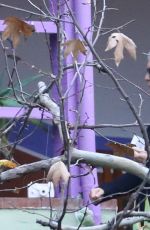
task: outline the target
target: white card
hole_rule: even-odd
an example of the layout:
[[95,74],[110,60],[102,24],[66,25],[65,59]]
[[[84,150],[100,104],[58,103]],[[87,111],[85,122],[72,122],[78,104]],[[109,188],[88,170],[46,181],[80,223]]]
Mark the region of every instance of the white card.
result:
[[145,140],[143,138],[136,135],[133,135],[133,137],[131,141],[131,144],[133,144],[137,146],[139,148],[145,150]]

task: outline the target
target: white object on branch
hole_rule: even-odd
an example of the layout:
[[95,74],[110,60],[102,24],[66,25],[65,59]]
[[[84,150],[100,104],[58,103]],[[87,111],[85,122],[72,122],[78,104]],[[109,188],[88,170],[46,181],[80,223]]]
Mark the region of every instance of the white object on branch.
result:
[[60,136],[63,141],[62,129],[61,127],[60,116],[60,109],[58,105],[51,99],[48,93],[43,93],[46,88],[47,88],[45,83],[41,81],[39,83],[38,81],[39,95],[40,103],[44,106],[52,113],[54,124],[56,124],[58,127]]

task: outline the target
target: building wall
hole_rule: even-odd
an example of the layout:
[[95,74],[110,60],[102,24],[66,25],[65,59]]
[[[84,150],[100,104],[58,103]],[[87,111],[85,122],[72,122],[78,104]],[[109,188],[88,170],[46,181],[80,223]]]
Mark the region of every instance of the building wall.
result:
[[[101,37],[96,45],[96,49],[98,53],[102,59],[106,59],[106,64],[113,68],[116,71],[123,76],[128,80],[139,86],[143,89],[150,93],[149,89],[144,81],[144,77],[146,70],[146,65],[147,57],[142,53],[150,51],[150,29],[149,25],[150,17],[149,11],[150,7],[150,1],[146,0],[141,1],[131,0],[114,0],[110,1],[106,1],[107,8],[114,8],[117,10],[110,10],[105,14],[104,23],[103,27],[111,28],[111,27],[115,28],[131,21],[131,20],[135,20],[134,22],[130,23],[119,31],[133,39],[137,46],[137,61],[132,60],[126,52],[124,54],[125,57],[118,68],[115,66],[114,61],[110,60],[113,56],[113,51],[108,52],[104,52],[109,34],[102,36]],[[117,91],[114,87],[112,80],[108,76],[104,74],[100,74],[95,70],[94,74],[95,86],[95,99],[96,121],[97,124],[106,123],[111,123],[115,124],[124,123],[131,123],[135,121],[131,111],[129,111],[128,105],[122,100],[122,96]],[[140,93],[144,101],[142,107],[142,111],[141,116],[144,122],[149,122],[149,114],[150,98],[142,92],[132,85],[126,81],[120,81],[120,83],[130,97],[132,101],[135,105],[137,110],[140,103],[140,99],[139,95]],[[104,136],[105,135],[123,136],[129,137],[133,135],[133,131],[141,135],[139,129],[132,129],[134,128],[127,129],[123,129],[106,129],[100,130]],[[99,7],[102,8],[102,1],[96,1],[99,3]],[[114,32],[118,32],[115,29]]]
[[[134,22],[130,23],[122,29],[120,31],[133,39],[137,46],[137,60],[135,61],[130,58],[126,52],[125,54],[125,58],[117,69],[113,61],[109,59],[113,57],[113,52],[104,52],[109,34],[100,37],[99,41],[96,45],[96,49],[101,58],[105,59],[106,63],[129,80],[133,82],[147,91],[149,90],[143,79],[145,72],[146,58],[143,52],[148,52],[150,49],[150,28],[148,24],[150,17],[149,11],[150,7],[150,0],[144,0],[140,1],[134,0],[113,0],[109,1],[106,1],[107,7],[114,8],[117,10],[108,10],[104,19],[104,27],[118,27],[132,20],[136,20]],[[114,87],[112,80],[107,75],[99,73],[95,69],[94,73],[95,87],[95,100],[96,122],[97,124],[102,123],[113,123],[117,124],[122,123],[131,123],[135,121],[131,111],[129,111],[128,106],[122,99],[120,95]],[[23,41],[21,46],[17,50],[17,55],[19,55],[32,64],[44,70],[48,71],[50,70],[49,55],[47,48],[44,44],[45,35],[35,34],[27,41]],[[139,93],[141,95],[144,101],[142,108],[142,118],[144,122],[149,122],[149,97],[132,85],[125,81],[121,81],[121,84],[124,88],[135,104],[136,108],[138,108],[140,101]],[[116,136],[131,137],[134,131],[140,135],[139,129],[114,129],[106,129],[100,130],[103,135]],[[4,18],[8,15],[18,15],[23,18],[31,16],[30,14],[10,9],[0,8],[1,18]],[[34,71],[24,66],[18,71],[23,78],[27,78],[36,74]],[[3,0],[1,3],[9,4],[20,7],[28,7],[27,1],[13,0],[13,4],[11,0]],[[29,93],[37,89],[37,79],[31,87],[26,87],[25,90]],[[102,0],[97,2],[100,10],[102,7]],[[0,69],[3,70],[4,63],[1,59],[0,65]],[[34,2],[37,4],[41,4],[40,0]],[[42,78],[42,80],[49,81],[46,77]],[[34,15],[31,20],[38,19]],[[31,46],[31,49],[27,48]]]
[[[38,70],[44,71],[48,73],[51,69],[50,64],[49,51],[47,48],[46,39],[47,39],[44,33],[33,33],[29,38],[25,39],[21,36],[21,41],[17,48],[16,49],[16,56],[20,57],[22,61],[23,61],[29,64],[24,64],[20,62],[17,66],[19,75],[21,80],[26,79],[31,79],[31,77],[35,76],[39,76],[39,78],[34,80],[35,81],[23,87],[24,91],[27,93],[34,93],[37,89],[37,84],[39,80],[44,80],[47,84],[49,81],[49,77],[47,76],[42,75]],[[0,19],[4,19],[8,16],[16,16],[23,20],[28,20],[33,21],[40,20],[38,16],[32,14],[27,12],[23,12],[12,8],[0,7]],[[7,5],[10,5],[17,8],[20,8],[38,13],[40,12],[34,8],[28,1],[20,0],[13,0],[15,1],[7,0],[2,0],[1,3],[3,3]],[[0,45],[0,74],[1,78],[0,85],[0,90],[3,85],[3,87],[8,83],[8,79],[7,74],[5,70],[5,61],[2,49]],[[39,6],[43,9],[43,5],[40,0],[35,0],[37,1],[32,1],[33,4],[37,4]],[[13,61],[11,62],[10,60],[9,65],[10,69],[10,73],[11,73],[13,65]],[[17,79],[14,73],[13,79],[15,84],[17,84]],[[10,43],[6,41],[5,44],[6,46],[10,47]],[[34,66],[38,69],[31,68],[31,66]],[[8,50],[8,54],[13,52]],[[44,1],[48,3],[48,0]]]

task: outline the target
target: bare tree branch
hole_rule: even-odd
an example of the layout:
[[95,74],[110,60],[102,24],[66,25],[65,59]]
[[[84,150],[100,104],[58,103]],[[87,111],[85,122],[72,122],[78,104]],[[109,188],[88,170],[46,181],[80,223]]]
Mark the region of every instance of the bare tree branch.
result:
[[[85,162],[90,164],[96,167],[99,166],[105,167],[109,167],[115,169],[120,169],[138,176],[139,177],[143,179],[148,177],[147,176],[149,169],[138,163],[129,159],[115,156],[109,154],[97,153],[92,152],[88,151],[79,150],[74,148],[72,152],[72,160],[76,160],[82,158],[83,158]],[[148,179],[150,182],[150,177]],[[140,171],[139,169],[140,167]]]
[[[114,156],[109,154],[98,153],[87,151],[80,150],[73,148],[72,151],[71,155],[72,159],[72,163],[77,160],[80,159],[81,162],[87,163],[95,167],[99,167],[100,166],[104,167],[108,167],[116,169],[120,169],[133,174],[141,178],[141,179],[148,178],[147,179],[149,183],[150,177],[147,178],[147,175],[149,169],[138,163],[134,161],[121,157]],[[48,169],[53,163],[58,161],[60,160],[64,161],[64,157],[62,154],[62,156],[51,158],[47,160],[44,160],[25,165],[19,166],[17,168],[11,169],[1,173],[0,176],[0,180],[1,182],[16,178],[18,178],[24,175],[25,174],[38,171],[42,169]]]

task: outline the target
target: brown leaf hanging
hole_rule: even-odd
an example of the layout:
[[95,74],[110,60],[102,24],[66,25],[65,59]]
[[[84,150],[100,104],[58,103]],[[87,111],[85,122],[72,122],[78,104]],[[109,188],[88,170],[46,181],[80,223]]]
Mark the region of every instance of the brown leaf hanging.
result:
[[131,39],[122,33],[112,33],[109,37],[108,39],[107,46],[105,50],[106,51],[110,50],[114,48],[115,48],[114,55],[116,65],[119,66],[119,65],[121,61],[124,57],[123,53],[124,49],[125,48],[133,59],[136,59],[136,46],[132,39]]
[[128,157],[126,156],[133,157],[134,157],[134,149],[131,148],[135,146],[136,145],[130,144],[127,145],[116,142],[111,141],[106,144],[106,145],[110,147],[111,148],[112,148],[114,154],[119,156],[123,156]]
[[78,39],[77,40],[73,39],[75,40],[69,40],[67,41],[63,44],[65,48],[64,55],[66,57],[70,54],[72,53],[75,60],[77,59],[79,52],[80,52],[85,55],[86,55],[86,49],[83,42],[82,41]]
[[60,182],[65,182],[63,183],[67,184],[70,176],[70,174],[67,169],[65,165],[62,161],[60,161],[55,163],[50,167],[47,177],[48,182],[49,181],[52,181],[56,187]]
[[2,34],[2,40],[5,40],[9,38],[11,39],[13,43],[13,47],[16,48],[18,45],[20,41],[20,36],[22,35],[26,37],[30,36],[35,30],[34,26],[32,25],[30,25],[22,20],[14,16],[8,16],[10,17],[6,17],[4,21],[4,24],[6,24],[6,28],[4,30]]

